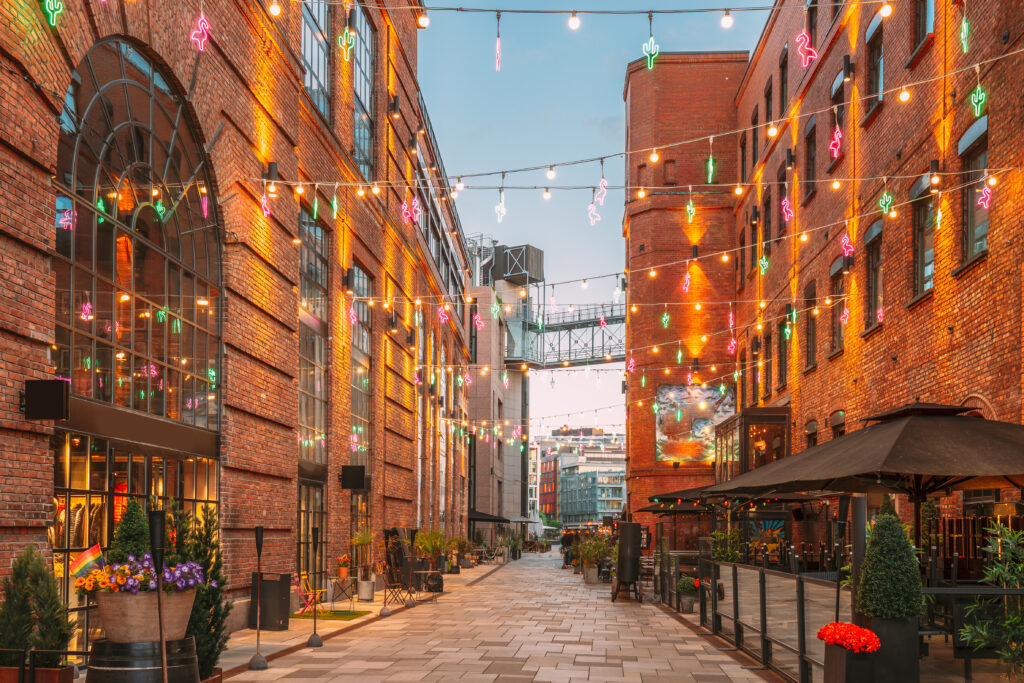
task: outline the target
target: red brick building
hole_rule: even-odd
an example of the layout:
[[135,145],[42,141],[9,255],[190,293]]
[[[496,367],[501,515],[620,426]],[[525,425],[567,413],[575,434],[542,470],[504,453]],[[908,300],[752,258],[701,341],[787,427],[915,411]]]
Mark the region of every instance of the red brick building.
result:
[[[720,195],[731,212],[718,249],[701,247],[702,268],[721,263],[720,248],[731,249],[726,278],[704,296],[735,312],[734,329],[719,318],[704,329],[738,340],[727,371],[714,379],[734,389],[749,432],[719,454],[719,476],[729,476],[858,428],[862,417],[915,400],[969,406],[981,417],[1016,422],[1022,420],[1021,297],[1021,225],[1014,207],[1022,193],[1020,131],[1024,118],[1019,92],[1024,2],[1008,0],[977,5],[920,1],[894,3],[895,12],[883,18],[880,5],[807,3],[806,11],[776,4],[750,60],[724,76],[710,73],[708,63],[724,58],[715,54],[660,57],[652,72],[633,63],[627,71],[628,182],[633,188],[626,214],[630,301],[640,312],[629,317],[629,347],[638,367],[629,377],[630,509],[642,508],[651,492],[682,488],[678,471],[693,472],[684,484],[709,483],[712,463],[673,470],[656,461],[657,483],[643,479],[651,470],[652,411],[637,404],[654,399],[652,384],[642,387],[641,372],[662,366],[671,339],[693,334],[671,322],[671,334],[656,321],[670,288],[651,285],[667,272],[673,284],[680,275],[657,264],[680,260],[679,224],[664,220],[641,223],[651,211],[681,214],[686,196],[660,197],[658,191],[693,184],[700,217],[697,190],[743,190]],[[708,156],[710,134],[720,163],[716,187],[708,188],[697,163]],[[660,151],[660,164],[644,166],[648,146],[696,140]],[[975,500],[1016,500],[1016,490],[980,494]],[[685,85],[702,81],[702,98],[687,97]],[[963,500],[945,499],[947,511],[960,511]],[[643,272],[653,266],[659,271],[650,283]],[[651,355],[651,344],[663,345],[658,360]],[[647,187],[645,200],[634,199],[638,188]],[[669,183],[669,160],[678,168]]]
[[[0,146],[6,189],[0,224],[2,324],[0,567],[29,542],[48,549],[67,596],[66,566],[76,553],[97,542],[105,546],[128,498],[181,502],[192,511],[211,503],[220,514],[230,589],[242,597],[255,567],[253,526],[266,527],[263,567],[270,571],[324,573],[358,528],[437,527],[465,534],[466,475],[463,443],[451,423],[465,416],[463,392],[445,369],[466,363],[463,296],[466,251],[416,78],[417,12],[402,3],[343,6],[318,2],[286,3],[277,17],[262,3],[136,2],[66,3],[52,16],[39,3],[19,0],[2,8]],[[71,382],[70,420],[55,422],[24,420],[18,398],[26,380],[56,377]],[[87,647],[92,628],[79,597],[68,596],[79,626],[73,648]],[[342,488],[341,467],[365,465],[364,489]],[[316,558],[310,550],[313,527],[324,541]]]

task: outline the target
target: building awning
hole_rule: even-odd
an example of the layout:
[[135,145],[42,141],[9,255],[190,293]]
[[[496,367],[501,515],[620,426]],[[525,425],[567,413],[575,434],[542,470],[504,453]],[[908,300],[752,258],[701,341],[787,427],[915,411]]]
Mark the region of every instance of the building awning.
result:
[[700,500],[704,492],[710,485],[653,495],[649,497],[648,501],[654,503],[669,502],[691,502]]
[[474,509],[470,509],[468,515],[468,521],[475,522],[509,523],[509,519],[483,512]]
[[516,516],[510,516],[507,521],[510,523],[529,523],[532,521],[528,518],[523,516],[518,515]]

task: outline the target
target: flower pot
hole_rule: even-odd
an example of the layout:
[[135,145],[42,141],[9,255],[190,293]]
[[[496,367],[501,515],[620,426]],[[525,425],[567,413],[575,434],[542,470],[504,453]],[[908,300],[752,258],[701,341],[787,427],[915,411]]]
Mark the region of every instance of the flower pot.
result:
[[[74,666],[67,666],[58,668],[35,668],[33,674],[32,683],[73,683],[74,679]],[[19,683],[19,671],[18,667],[0,667],[0,683]],[[28,680],[28,669],[26,665],[25,674],[26,680]]]
[[679,612],[686,614],[692,614],[694,611],[695,595],[691,593],[684,593],[679,596]]
[[372,602],[374,599],[375,580],[357,580],[357,597],[360,602]]
[[882,644],[874,659],[874,683],[917,683],[920,679],[918,625],[917,619],[892,619],[872,618],[870,627],[877,635]]
[[584,568],[583,572],[585,584],[598,584],[598,569],[596,566],[590,567],[589,566]]
[[824,671],[824,683],[873,683],[875,679],[875,653],[855,653],[837,645],[826,644]]
[[[131,643],[159,641],[159,624],[156,616],[158,612],[157,591],[141,591],[137,594],[104,592],[96,592],[97,611],[107,640],[116,643]],[[162,609],[164,636],[167,641],[184,639],[196,592],[194,588],[182,592],[162,593]]]
[[223,672],[221,668],[214,668],[210,678],[204,679],[203,683],[223,683]]
[[346,578],[350,576],[350,567],[337,567],[337,574],[338,578]]
[[460,567],[463,568],[469,569],[473,568],[474,564],[474,558],[460,558],[459,563]]

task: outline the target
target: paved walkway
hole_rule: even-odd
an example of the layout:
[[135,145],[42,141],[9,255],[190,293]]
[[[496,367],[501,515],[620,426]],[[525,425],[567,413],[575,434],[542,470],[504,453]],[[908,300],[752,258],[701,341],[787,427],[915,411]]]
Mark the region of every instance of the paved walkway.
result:
[[234,683],[245,681],[452,681],[618,681],[702,683],[761,680],[760,673],[746,669],[728,654],[717,650],[718,642],[699,636],[657,606],[624,600],[611,604],[609,585],[585,586],[580,576],[559,568],[559,556],[554,552],[543,555],[525,554],[520,561],[510,563],[479,582],[442,597],[434,604],[421,604],[326,641],[323,648],[302,651],[273,660],[265,672],[244,672],[230,679]]

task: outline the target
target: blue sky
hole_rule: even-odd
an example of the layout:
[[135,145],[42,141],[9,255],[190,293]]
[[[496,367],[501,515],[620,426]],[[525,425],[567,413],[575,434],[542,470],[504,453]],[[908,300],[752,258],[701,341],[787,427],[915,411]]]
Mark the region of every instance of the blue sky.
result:
[[[565,15],[524,15],[503,13],[501,20],[502,61],[500,74],[494,70],[495,22],[494,13],[432,12],[430,28],[419,32],[419,80],[449,176],[547,164],[622,152],[625,138],[622,94],[626,64],[643,56],[640,48],[649,35],[647,15],[581,15],[581,28],[570,32]],[[472,189],[474,185],[492,187],[500,184],[500,176],[465,180],[467,187],[456,202],[467,235],[483,233],[507,244],[531,243],[545,251],[545,273],[548,283],[620,272],[624,261],[621,227],[623,200],[622,190],[610,190],[598,224],[592,228],[586,215],[592,192],[552,189],[552,198],[544,201],[541,190],[506,190],[507,217],[499,224],[493,211],[498,197],[497,189]],[[623,422],[620,377],[606,372],[596,387],[596,375],[553,371],[532,374],[531,414],[538,417],[580,410],[588,411],[586,415],[550,419],[534,427],[534,434],[562,425],[599,426]],[[767,16],[767,12],[734,13],[735,25],[727,31],[718,26],[721,14],[654,15],[654,37],[663,52],[753,49]],[[594,163],[558,169],[556,180],[548,181],[543,171],[508,175],[505,185],[597,185],[602,168]],[[587,2],[576,5],[528,0],[473,0],[464,6],[594,10],[641,8],[628,0]],[[611,300],[613,280],[592,280],[586,291],[577,284],[555,288],[558,305]],[[719,2],[649,1],[641,9],[721,6]],[[622,185],[623,161],[618,157],[605,163],[605,174],[611,185]],[[747,0],[743,5],[771,4],[771,0]],[[595,408],[615,405],[616,409],[593,413]]]

